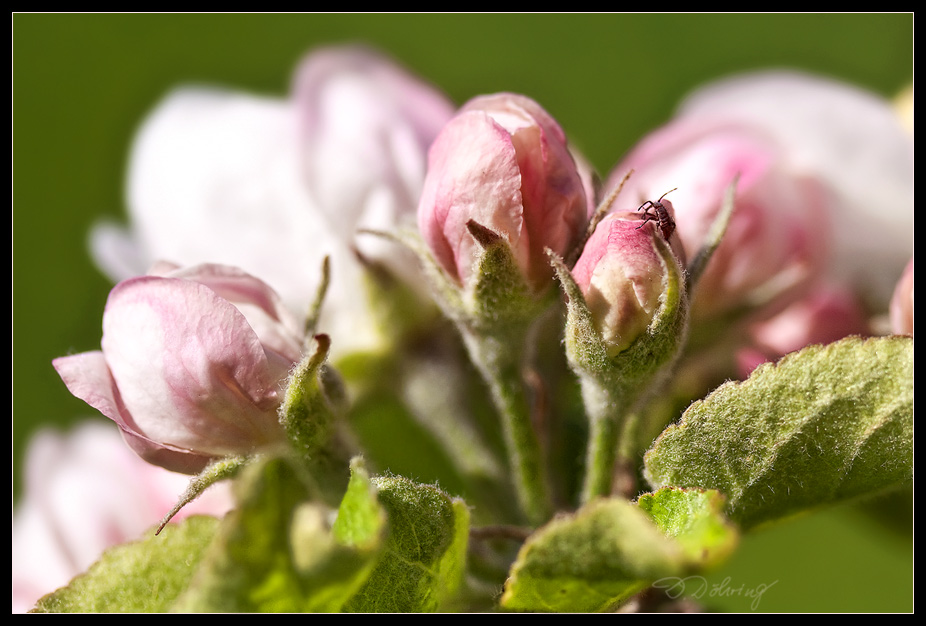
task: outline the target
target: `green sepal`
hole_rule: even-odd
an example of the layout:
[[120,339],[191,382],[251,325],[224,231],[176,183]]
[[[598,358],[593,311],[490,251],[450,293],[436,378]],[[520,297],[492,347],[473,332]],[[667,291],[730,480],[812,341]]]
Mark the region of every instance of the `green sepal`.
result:
[[[327,335],[320,334],[315,336],[309,352],[293,370],[287,383],[284,400],[279,409],[279,419],[293,448],[304,458],[309,458],[326,443],[336,411],[343,408],[344,394],[339,384],[336,374],[325,365],[330,346],[330,340]],[[333,391],[329,396],[328,387]]]
[[325,298],[330,282],[330,256],[325,256],[322,263],[321,272],[321,277],[316,292],[315,296],[309,306],[306,316],[304,327],[305,334],[307,338],[311,338],[316,334],[317,328]]
[[483,251],[474,266],[471,289],[468,295],[466,322],[481,331],[499,334],[506,326],[521,329],[530,325],[551,303],[550,299],[533,294],[522,273],[506,238],[470,219],[466,226]]
[[219,481],[233,478],[245,464],[249,461],[248,457],[237,456],[218,459],[209,464],[201,473],[193,477],[176,504],[161,520],[154,533],[159,534],[175,515],[185,506],[194,500],[209,487]]

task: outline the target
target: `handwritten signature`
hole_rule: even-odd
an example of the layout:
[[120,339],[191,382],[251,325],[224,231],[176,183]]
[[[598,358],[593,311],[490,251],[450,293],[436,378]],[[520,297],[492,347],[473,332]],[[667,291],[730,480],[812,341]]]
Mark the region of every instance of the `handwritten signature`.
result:
[[687,595],[696,599],[715,597],[726,597],[737,596],[751,599],[750,609],[756,611],[764,593],[778,582],[778,580],[768,584],[764,583],[750,587],[743,584],[734,587],[729,576],[718,583],[710,583],[702,576],[693,576],[683,577],[666,577],[658,580],[652,585],[656,588],[663,589],[668,597],[675,599],[683,595]]

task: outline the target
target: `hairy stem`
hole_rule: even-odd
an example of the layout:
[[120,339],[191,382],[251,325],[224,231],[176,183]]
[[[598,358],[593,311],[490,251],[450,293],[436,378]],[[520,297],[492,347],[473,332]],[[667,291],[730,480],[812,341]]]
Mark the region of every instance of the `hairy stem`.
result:
[[627,395],[618,391],[615,386],[603,384],[599,381],[590,377],[583,377],[582,382],[583,398],[589,420],[589,435],[587,447],[585,478],[581,495],[581,503],[585,504],[597,497],[607,497],[613,494],[615,469],[620,458],[627,455],[626,445],[621,446],[623,435],[629,431],[627,421],[631,402]]
[[466,332],[464,336],[470,355],[489,387],[493,401],[502,418],[503,431],[514,484],[521,508],[529,521],[534,524],[544,523],[550,517],[552,510],[549,485],[545,472],[539,441],[533,425],[529,400],[522,374],[522,358],[525,342],[524,335],[520,333],[502,338],[498,335]]

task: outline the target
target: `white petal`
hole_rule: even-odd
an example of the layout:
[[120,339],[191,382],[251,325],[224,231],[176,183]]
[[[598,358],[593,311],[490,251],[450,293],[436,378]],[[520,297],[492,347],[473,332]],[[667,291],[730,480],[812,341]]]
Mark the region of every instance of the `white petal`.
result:
[[162,258],[187,266],[207,262],[235,265],[270,284],[296,313],[303,313],[314,295],[324,254],[337,243],[306,193],[298,167],[298,141],[294,108],[287,102],[216,90],[184,89],[169,95],[144,125],[133,148],[129,174],[128,200],[138,241],[150,256],[149,262]]

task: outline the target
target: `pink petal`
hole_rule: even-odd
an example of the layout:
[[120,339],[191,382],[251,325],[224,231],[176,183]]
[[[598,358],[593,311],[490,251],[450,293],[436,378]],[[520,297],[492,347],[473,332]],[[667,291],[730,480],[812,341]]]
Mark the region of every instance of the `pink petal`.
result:
[[95,408],[118,425],[130,447],[142,458],[148,462],[171,471],[191,474],[202,470],[211,458],[186,451],[167,448],[136,433],[137,426],[131,416],[124,407],[114,380],[101,350],[75,355],[53,359],[53,365],[72,394]]
[[419,207],[419,228],[424,238],[448,273],[465,283],[471,272],[476,253],[476,245],[465,224],[471,219],[505,236],[515,252],[526,263],[526,241],[521,241],[523,221],[522,217],[521,178],[514,146],[508,132],[485,113],[473,111],[459,115],[446,126],[432,146],[429,157],[429,170]]
[[265,348],[270,348],[292,363],[300,360],[302,355],[302,340],[304,333],[303,327],[283,304],[277,293],[263,281],[235,267],[213,264],[203,264],[187,268],[179,269],[165,275],[174,278],[181,278],[194,281],[208,287],[218,296],[233,304],[245,317]]
[[134,422],[123,404],[111,372],[101,351],[93,351],[79,354],[57,358],[52,361],[54,367],[71,393],[108,417],[125,429],[134,429]]

